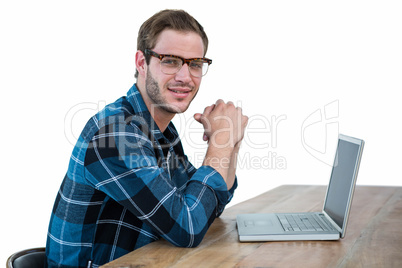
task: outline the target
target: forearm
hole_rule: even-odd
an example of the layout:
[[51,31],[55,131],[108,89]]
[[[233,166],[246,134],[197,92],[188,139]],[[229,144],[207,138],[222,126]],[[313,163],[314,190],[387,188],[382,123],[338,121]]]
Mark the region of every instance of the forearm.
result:
[[210,145],[207,150],[207,152],[205,158],[203,162],[203,166],[210,166],[216,170],[223,178],[227,184],[230,173],[229,171],[231,158],[232,158],[232,153],[234,149],[230,147],[221,148],[214,146],[210,144]]
[[240,142],[233,147],[221,148],[214,147],[212,144],[208,148],[206,156],[204,160],[203,165],[207,165],[212,167],[219,172],[224,179],[227,185],[228,191],[233,186],[235,179],[237,162],[238,154],[240,146]]
[[235,147],[231,155],[230,163],[228,171],[228,178],[227,182],[228,190],[232,187],[235,180],[236,174],[236,170],[237,164],[238,154],[240,147],[240,141]]

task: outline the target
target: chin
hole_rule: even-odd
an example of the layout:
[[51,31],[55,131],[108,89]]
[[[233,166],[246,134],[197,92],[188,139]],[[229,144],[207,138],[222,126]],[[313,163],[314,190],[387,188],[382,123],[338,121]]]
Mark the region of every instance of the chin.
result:
[[189,98],[183,99],[172,99],[166,98],[164,103],[165,103],[164,107],[165,105],[166,110],[168,110],[172,113],[182,113],[186,111],[189,107],[193,98],[191,98],[191,101]]
[[189,105],[182,105],[168,104],[170,105],[166,105],[165,110],[165,111],[169,111],[168,112],[176,114],[183,113],[188,109]]

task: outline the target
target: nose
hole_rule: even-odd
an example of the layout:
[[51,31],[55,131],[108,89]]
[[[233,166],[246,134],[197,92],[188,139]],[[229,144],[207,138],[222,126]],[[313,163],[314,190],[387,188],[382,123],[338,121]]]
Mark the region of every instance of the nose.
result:
[[192,79],[189,69],[188,64],[186,63],[184,63],[182,67],[176,74],[175,79],[176,81],[180,81],[186,83],[190,82]]

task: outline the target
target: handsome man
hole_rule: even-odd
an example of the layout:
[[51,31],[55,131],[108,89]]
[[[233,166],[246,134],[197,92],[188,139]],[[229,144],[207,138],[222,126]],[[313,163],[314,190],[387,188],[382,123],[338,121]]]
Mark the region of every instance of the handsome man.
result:
[[97,267],[162,237],[174,245],[182,247],[195,247],[200,243],[213,220],[222,213],[225,206],[230,200],[237,185],[235,175],[237,155],[248,119],[233,103],[220,100],[193,117],[205,127],[204,141],[208,141],[208,149],[202,166],[197,169],[192,166],[185,155],[178,135],[171,121],[175,114],[184,112],[198,92],[202,77],[207,71],[211,60],[204,58],[208,44],[208,39],[201,25],[185,11],[164,10],[151,17],[140,28],[136,54],[137,82],[128,92],[127,96],[119,99],[91,118],[80,135],[71,157],[69,167],[56,199],[50,222],[46,249],[47,253],[47,263],[49,267]]

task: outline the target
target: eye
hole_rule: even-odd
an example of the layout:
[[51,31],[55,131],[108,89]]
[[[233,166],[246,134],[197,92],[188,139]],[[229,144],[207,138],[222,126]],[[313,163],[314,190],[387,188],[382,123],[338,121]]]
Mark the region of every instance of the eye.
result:
[[161,61],[161,64],[168,67],[177,67],[181,65],[181,61],[175,58],[168,57],[164,57]]
[[200,60],[194,60],[190,62],[190,67],[194,69],[202,69],[203,67],[204,62]]

